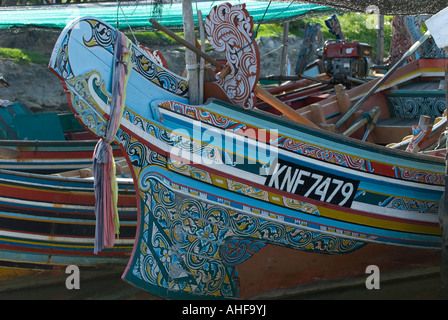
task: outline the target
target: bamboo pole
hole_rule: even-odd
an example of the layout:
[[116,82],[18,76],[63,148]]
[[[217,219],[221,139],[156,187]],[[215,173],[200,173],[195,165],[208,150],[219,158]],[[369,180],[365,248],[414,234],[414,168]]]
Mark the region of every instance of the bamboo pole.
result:
[[[199,67],[197,57],[192,51],[186,49],[185,56],[186,65],[187,73],[187,80],[189,84],[189,99],[191,104],[195,105],[199,104],[199,73],[198,75]],[[193,17],[192,4],[191,0],[182,0],[183,20],[183,27],[184,31],[185,39],[188,43],[195,43],[194,26],[194,21]]]
[[[257,97],[268,103],[290,119],[306,125],[318,128],[314,123],[299,114],[293,109],[285,103],[274,96],[261,87],[262,86],[257,85],[256,90]],[[202,57],[209,62],[214,66],[221,69],[225,69],[225,66],[222,65],[207,54],[183,39],[167,28],[163,26],[151,18],[149,21],[153,26],[162,31],[172,38],[197,54]]]

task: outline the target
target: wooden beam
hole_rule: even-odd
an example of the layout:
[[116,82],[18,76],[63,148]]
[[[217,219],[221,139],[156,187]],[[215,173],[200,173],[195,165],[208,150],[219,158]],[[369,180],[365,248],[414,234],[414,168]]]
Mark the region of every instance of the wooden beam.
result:
[[383,65],[384,63],[384,56],[383,52],[384,48],[384,37],[385,33],[384,28],[384,15],[380,14],[378,14],[378,20],[377,41],[377,54],[376,58],[377,62],[376,61],[377,65]]
[[283,114],[290,119],[303,124],[314,127],[318,128],[316,125],[306,118],[297,113],[297,112],[285,103],[274,96],[267,91],[265,89],[258,85],[256,88],[257,97],[261,99],[271,105]]

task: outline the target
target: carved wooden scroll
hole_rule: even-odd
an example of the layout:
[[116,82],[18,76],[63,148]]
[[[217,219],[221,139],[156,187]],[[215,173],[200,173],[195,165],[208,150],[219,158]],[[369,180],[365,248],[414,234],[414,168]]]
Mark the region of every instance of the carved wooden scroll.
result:
[[223,90],[231,102],[246,109],[252,109],[256,102],[256,94],[254,90],[258,81],[260,67],[258,46],[252,39],[253,20],[245,8],[245,4],[237,5],[233,6],[228,3],[224,3],[212,9],[205,21],[205,27],[208,39],[215,51],[225,53],[227,61],[227,65],[229,69],[225,76],[217,76],[216,84]]

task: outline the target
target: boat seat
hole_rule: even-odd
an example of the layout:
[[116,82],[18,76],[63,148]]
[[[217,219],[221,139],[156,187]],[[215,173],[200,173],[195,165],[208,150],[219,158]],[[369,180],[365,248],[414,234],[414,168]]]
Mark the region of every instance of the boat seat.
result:
[[412,126],[418,124],[418,119],[403,119],[396,117],[384,119],[378,121],[374,130],[370,133],[375,143],[387,145],[386,144],[397,142],[402,140],[404,136],[412,135]]
[[0,139],[18,139],[15,126],[14,119],[15,116],[25,114],[29,114],[30,110],[24,105],[18,102],[12,103],[9,102],[0,106]]
[[444,90],[440,90],[440,81],[426,81],[407,84],[404,88],[391,90],[386,95],[387,101],[391,117],[383,120],[379,120],[373,133],[373,137],[376,143],[383,144],[393,143],[401,140],[405,137],[412,134],[412,126],[418,124],[420,115],[425,115],[430,116],[433,120],[437,117],[441,117],[446,107],[446,100]]

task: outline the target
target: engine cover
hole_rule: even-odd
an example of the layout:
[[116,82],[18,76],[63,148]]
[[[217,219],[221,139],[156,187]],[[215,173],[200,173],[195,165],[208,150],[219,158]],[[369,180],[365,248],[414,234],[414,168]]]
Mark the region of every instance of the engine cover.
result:
[[335,83],[347,82],[347,77],[362,79],[364,79],[368,76],[370,68],[370,59],[372,55],[372,47],[368,44],[357,42],[348,42],[344,41],[327,41],[324,46],[323,57],[325,71],[332,79]]

